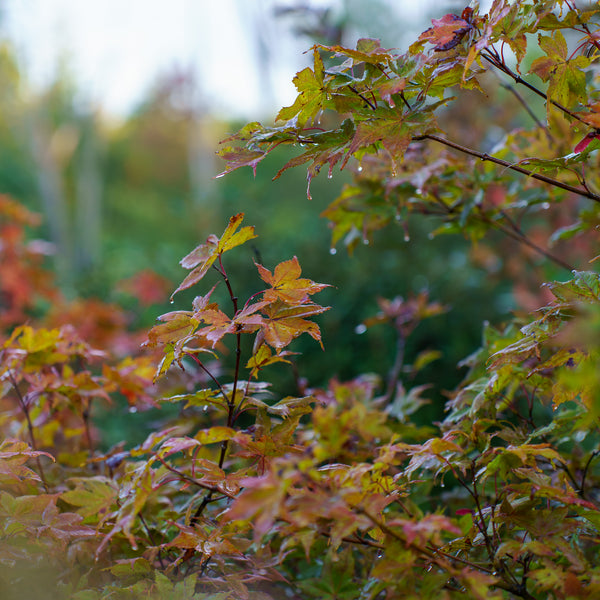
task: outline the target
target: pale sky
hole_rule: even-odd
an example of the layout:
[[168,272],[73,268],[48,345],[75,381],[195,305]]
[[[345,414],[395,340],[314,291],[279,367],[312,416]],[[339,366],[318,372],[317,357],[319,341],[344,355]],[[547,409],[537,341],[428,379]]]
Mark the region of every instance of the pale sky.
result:
[[[273,17],[273,6],[308,4],[312,6],[352,6],[356,15],[369,10],[372,0],[0,0],[3,14],[3,31],[14,41],[20,61],[34,87],[40,88],[51,81],[61,60],[65,61],[85,100],[113,115],[125,115],[140,101],[159,73],[170,72],[176,68],[193,71],[199,83],[202,102],[214,111],[248,118],[274,111],[274,107],[290,104],[296,96],[291,81],[295,73],[306,65],[308,58],[302,54],[310,45],[310,41],[289,35],[289,21]],[[446,0],[378,0],[404,10],[417,27],[427,27],[426,10],[443,10]],[[256,68],[259,39],[273,50],[268,68],[261,72]]]

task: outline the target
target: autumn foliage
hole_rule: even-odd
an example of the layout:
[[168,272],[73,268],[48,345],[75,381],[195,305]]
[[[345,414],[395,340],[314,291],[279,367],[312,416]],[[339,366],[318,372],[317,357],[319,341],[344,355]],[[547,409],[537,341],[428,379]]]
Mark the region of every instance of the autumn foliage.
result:
[[[323,168],[331,178],[338,168],[352,171],[352,179],[322,214],[331,225],[333,247],[342,242],[350,251],[385,227],[397,227],[398,239],[409,241],[414,218],[430,225],[432,235],[461,234],[473,242],[475,260],[511,251],[506,268],[518,291],[543,287],[550,300],[498,327],[483,325],[482,346],[461,362],[465,380],[447,395],[443,420],[431,424],[420,417],[436,381],[416,385],[413,378],[441,356],[438,347],[410,356],[407,342],[420,323],[452,309],[422,293],[408,298],[378,299],[380,311],[360,325],[357,333],[388,326],[397,340],[391,372],[364,375],[318,388],[297,376],[295,395],[282,395],[267,382],[270,368],[295,368],[294,339],[312,337],[316,353],[336,342],[321,338],[318,316],[331,308],[316,303],[327,284],[311,281],[295,255],[268,269],[248,250],[248,268],[255,271],[255,292],[240,298],[227,262],[232,253],[245,251],[257,234],[240,213],[232,217],[221,235],[212,234],[180,261],[187,274],[173,293],[173,301],[195,294],[186,307],[165,313],[145,335],[128,333],[125,313],[88,303],[83,309],[62,299],[43,267],[43,246],[24,242],[23,227],[35,225],[36,218],[11,199],[0,198],[0,324],[5,331],[0,352],[0,596],[4,598],[143,599],[453,599],[592,599],[600,596],[600,403],[600,277],[595,269],[600,182],[598,153],[600,132],[600,9],[568,1],[494,0],[488,15],[474,5],[434,20],[404,54],[383,48],[376,39],[360,39],[355,48],[314,46],[313,64],[296,75],[297,100],[280,111],[272,127],[252,122],[223,142],[224,174],[247,165],[255,171],[266,156],[284,144],[300,150],[273,175],[306,165],[308,186]],[[124,442],[104,452],[94,415],[123,400],[135,411],[159,406],[171,416],[138,445]],[[502,103],[514,103],[518,122],[499,140],[482,139],[477,148],[451,136],[465,92],[478,92],[478,102],[494,110]],[[122,285],[148,304],[164,292],[164,280],[148,272]]]

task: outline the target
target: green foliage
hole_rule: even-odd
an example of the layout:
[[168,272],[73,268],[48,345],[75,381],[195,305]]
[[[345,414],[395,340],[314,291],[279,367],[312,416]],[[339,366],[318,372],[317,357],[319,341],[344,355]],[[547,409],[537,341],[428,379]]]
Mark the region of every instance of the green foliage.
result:
[[[359,330],[385,326],[396,339],[390,372],[364,373],[345,382],[333,377],[321,388],[297,376],[294,395],[281,394],[264,376],[293,362],[295,341],[310,338],[316,352],[329,351],[316,321],[329,309],[312,300],[329,286],[304,277],[296,255],[268,269],[256,258],[253,293],[239,294],[229,261],[256,237],[254,227],[242,226],[244,214],[233,215],[221,236],[211,235],[180,261],[189,272],[173,293],[195,290],[188,309],[166,312],[146,336],[146,355],[117,356],[115,337],[105,338],[102,352],[89,343],[99,332],[84,333],[68,323],[20,323],[4,338],[0,352],[1,427],[5,438],[0,446],[0,587],[7,598],[41,594],[31,575],[37,569],[54,598],[138,598],[261,599],[289,597],[344,599],[419,598],[595,598],[600,590],[599,408],[600,275],[592,270],[598,182],[597,109],[598,7],[580,11],[571,2],[494,1],[487,16],[474,7],[435,20],[403,56],[384,49],[376,40],[360,40],[356,48],[314,46],[314,67],[296,75],[297,100],[280,111],[273,128],[251,123],[225,142],[226,173],[248,165],[253,170],[281,144],[302,148],[275,174],[308,163],[308,185],[323,167],[350,169],[353,177],[323,214],[331,221],[334,244],[342,240],[350,250],[383,227],[412,218],[435,219],[433,234],[460,232],[476,246],[498,244],[498,233],[522,244],[513,273],[517,287],[530,272],[520,267],[532,252],[558,269],[571,269],[569,280],[546,283],[547,298],[537,310],[496,327],[485,325],[481,347],[461,363],[468,370],[461,384],[448,393],[444,418],[426,426],[419,414],[430,399],[430,386],[414,380],[440,357],[436,348],[413,353],[409,343],[420,322],[439,319],[447,308],[426,293],[378,300],[380,312],[365,319]],[[511,78],[510,92],[535,118],[533,127],[515,129],[495,148],[473,148],[442,133],[452,114],[452,91],[495,89],[486,70]],[[125,397],[135,411],[150,406],[175,407],[179,412],[156,427],[142,442],[98,451],[94,421],[95,407]],[[37,285],[43,271],[21,244],[21,230],[33,217],[10,200],[0,204],[3,220],[1,251],[21,270],[23,282],[46,297],[55,292]],[[4,284],[8,328],[33,310],[31,295]],[[546,101],[544,124],[513,84]],[[566,42],[574,31],[581,39],[573,50]],[[563,240],[560,254],[545,244]],[[533,62],[527,47],[537,40]]]

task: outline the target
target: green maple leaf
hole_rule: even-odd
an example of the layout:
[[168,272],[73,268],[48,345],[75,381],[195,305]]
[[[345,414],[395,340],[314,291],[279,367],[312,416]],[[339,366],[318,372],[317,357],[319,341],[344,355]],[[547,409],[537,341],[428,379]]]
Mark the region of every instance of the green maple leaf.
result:
[[75,478],[70,481],[75,485],[74,489],[61,493],[60,499],[76,507],[79,515],[91,522],[95,522],[104,516],[106,518],[108,511],[116,504],[118,497],[118,490],[116,485],[111,479],[101,476],[86,478]]
[[299,93],[299,95],[292,106],[282,108],[275,119],[287,121],[295,118],[298,128],[301,129],[309,119],[314,118],[322,109],[327,96],[324,84],[324,69],[323,62],[316,46],[313,51],[314,53],[314,71],[308,67],[297,73],[293,80],[295,86]]
[[352,59],[352,66],[363,63],[377,65],[386,65],[392,61],[395,57],[390,54],[388,50],[382,48],[379,40],[370,38],[362,38],[357,41],[356,49],[349,49],[338,45],[332,46],[318,46],[325,50],[342,56],[346,56]]
[[273,355],[269,347],[265,345],[261,345],[251,357],[246,364],[246,368],[251,369],[250,378],[254,377],[258,377],[258,372],[263,368],[271,364],[278,362],[282,362],[291,364],[289,360],[283,358],[294,353],[283,351]]
[[585,105],[587,98],[585,74],[582,70],[590,65],[590,61],[587,57],[580,55],[569,60],[566,40],[560,31],[555,31],[552,36],[538,36],[540,48],[548,55],[537,59],[532,64],[530,72],[538,75],[543,81],[548,82],[548,97],[561,104],[567,106],[575,101]]
[[375,119],[361,122],[357,127],[356,133],[349,147],[347,158],[356,152],[360,149],[364,149],[379,142],[389,154],[390,158],[395,162],[401,160],[412,139],[412,136],[409,129],[404,123],[400,114],[393,117],[385,119]]

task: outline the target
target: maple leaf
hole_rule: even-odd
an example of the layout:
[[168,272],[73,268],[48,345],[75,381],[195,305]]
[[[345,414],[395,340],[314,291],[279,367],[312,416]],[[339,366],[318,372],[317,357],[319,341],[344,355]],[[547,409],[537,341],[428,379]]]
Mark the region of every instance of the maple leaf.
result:
[[380,40],[369,38],[360,38],[357,42],[356,49],[349,49],[338,45],[332,46],[318,46],[326,50],[342,56],[347,56],[352,59],[352,66],[362,63],[366,63],[376,65],[385,65],[392,61],[395,57],[389,53],[389,51],[381,47]]
[[305,317],[313,316],[326,311],[330,307],[324,307],[314,304],[307,304],[300,306],[290,307],[279,300],[266,307],[264,311],[265,317],[260,331],[261,339],[278,351],[290,344],[292,340],[304,333],[307,333],[322,345],[319,327],[314,323],[306,320]]
[[324,165],[328,164],[328,176],[331,177],[334,167],[344,156],[347,151],[347,144],[352,138],[355,132],[354,122],[350,119],[345,119],[342,123],[340,128],[330,131],[314,134],[310,136],[311,147],[305,152],[289,160],[276,174],[273,179],[278,179],[282,174],[286,170],[303,164],[311,160],[313,161],[308,170],[307,175],[307,198],[312,199],[310,192],[310,187],[313,177],[316,176]]
[[383,117],[364,121],[358,124],[355,135],[349,146],[347,155],[343,165],[345,165],[350,156],[359,150],[380,142],[383,147],[389,154],[391,159],[395,162],[401,160],[412,140],[412,134],[408,126],[405,122],[401,114],[394,113],[387,117]]
[[272,472],[268,472],[264,477],[249,477],[241,480],[244,490],[222,516],[224,521],[233,522],[244,520],[253,520],[254,541],[259,542],[263,536],[271,530],[286,496],[287,488]]
[[279,300],[290,305],[297,305],[308,301],[310,295],[316,293],[329,286],[326,284],[319,284],[304,278],[299,278],[301,271],[300,265],[296,256],[291,259],[283,262],[276,266],[273,274],[267,269],[259,264],[255,263],[259,272],[260,276],[271,288],[266,290],[263,295],[265,301],[272,302]]
[[221,238],[217,238],[214,234],[209,236],[204,244],[199,245],[190,253],[180,261],[181,266],[187,269],[193,269],[171,296],[171,299],[177,293],[194,285],[202,279],[220,255],[227,251],[256,237],[253,226],[248,226],[236,231],[243,220],[244,214],[240,213],[230,218],[229,223]]
[[60,498],[67,503],[77,507],[78,514],[91,523],[104,520],[108,515],[108,511],[116,504],[118,497],[118,489],[114,481],[102,476],[97,476],[86,478],[74,478],[69,481],[74,485],[74,489],[61,493]]
[[395,105],[392,96],[404,90],[406,86],[406,79],[403,77],[397,77],[384,81],[378,88],[379,92],[382,100],[387,101],[390,107],[394,109]]
[[580,112],[576,113],[579,118],[589,125],[597,129],[600,129],[600,102],[596,102],[589,105],[588,106],[591,112]]
[[[548,81],[548,96],[561,104],[566,105],[573,102],[585,103],[587,96],[585,72],[582,70],[589,65],[590,59],[582,55],[569,59],[567,43],[561,31],[555,31],[552,36],[545,36],[539,35],[539,46],[545,52],[547,56],[539,58],[533,61],[529,72],[537,75],[544,81]],[[547,103],[548,111],[552,107],[551,103]]]
[[501,37],[507,41],[512,49],[517,53],[517,57],[522,57],[526,49],[526,38],[524,34],[520,33],[512,27],[515,20],[507,19],[507,23],[503,21],[511,11],[511,7],[506,0],[495,0],[488,16],[483,33],[479,38],[476,43],[469,48],[469,52],[465,61],[463,75],[463,82],[466,81],[468,72],[472,64],[479,55],[482,50],[489,47],[497,37],[497,32],[511,30],[509,34]]
[[259,370],[271,364],[278,362],[284,362],[290,364],[290,361],[283,357],[286,356],[293,354],[293,353],[285,351],[273,355],[269,347],[265,345],[261,345],[252,355],[245,367],[251,370],[250,377],[258,377]]
[[434,51],[447,51],[457,46],[461,41],[467,32],[473,27],[472,24],[455,14],[448,14],[440,19],[432,19],[432,27],[428,29],[419,36],[419,41],[426,41],[434,45]]
[[297,73],[293,80],[296,89],[300,92],[293,105],[281,109],[276,118],[279,122],[281,120],[288,121],[294,118],[296,126],[300,129],[305,125],[308,120],[315,117],[323,107],[323,103],[327,99],[327,95],[324,85],[324,69],[323,62],[317,47],[314,47],[313,51],[314,59],[314,71],[308,67]]
[[219,178],[241,167],[247,166],[251,167],[255,177],[258,164],[266,157],[267,152],[245,148],[235,148],[228,146],[219,151],[218,155],[227,162],[225,170],[218,174],[215,178]]
[[257,312],[270,303],[262,301],[247,306],[237,312],[233,319],[217,308],[210,308],[197,313],[197,318],[204,322],[207,326],[198,331],[198,335],[201,335],[212,343],[213,348],[219,340],[227,334],[240,333],[251,333],[257,330],[263,323],[263,318]]
[[184,338],[188,337],[198,326],[198,320],[194,318],[189,311],[174,311],[160,316],[158,319],[164,322],[155,326],[148,332],[148,338],[144,345],[150,347],[177,342]]
[[593,140],[600,139],[600,132],[596,131],[588,133],[574,148],[573,152],[576,154],[583,152],[590,144]]

